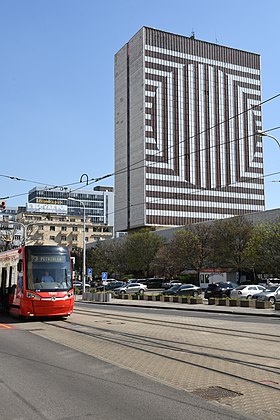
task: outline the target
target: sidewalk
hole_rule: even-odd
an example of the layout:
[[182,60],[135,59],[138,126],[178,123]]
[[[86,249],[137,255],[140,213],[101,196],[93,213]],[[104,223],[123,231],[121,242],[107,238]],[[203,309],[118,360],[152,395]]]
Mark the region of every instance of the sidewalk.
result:
[[257,309],[253,308],[233,307],[222,306],[208,305],[207,300],[202,304],[185,304],[168,302],[136,300],[124,299],[116,299],[112,298],[111,302],[106,302],[92,301],[84,299],[80,296],[75,296],[75,301],[106,306],[106,305],[123,306],[164,309],[192,311],[213,313],[232,314],[238,315],[257,316],[273,317],[280,318],[280,311],[276,311],[274,308],[270,309]]

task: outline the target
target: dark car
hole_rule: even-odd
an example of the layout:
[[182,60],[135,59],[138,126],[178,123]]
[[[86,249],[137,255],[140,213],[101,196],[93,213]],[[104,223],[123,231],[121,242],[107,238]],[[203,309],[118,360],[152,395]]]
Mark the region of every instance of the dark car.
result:
[[177,291],[181,286],[180,284],[176,284],[178,285],[174,285],[168,289],[167,290],[163,290],[161,293],[165,295],[175,295]]
[[146,284],[148,289],[155,289],[164,287],[162,285],[165,280],[166,279],[160,278],[148,278]]
[[175,285],[169,289],[162,292],[163,294],[181,296],[199,296],[197,295],[201,294],[201,290],[199,287],[192,284],[185,284],[181,285]]
[[95,288],[99,291],[103,291],[104,290],[106,291],[113,290],[120,287],[124,286],[126,283],[122,281],[112,281],[110,282],[104,286],[105,285],[100,285]]
[[205,292],[204,296],[207,300],[211,297],[217,298],[226,297],[230,297],[230,291],[237,287],[237,284],[230,282],[217,282],[219,283],[215,283],[209,284]]

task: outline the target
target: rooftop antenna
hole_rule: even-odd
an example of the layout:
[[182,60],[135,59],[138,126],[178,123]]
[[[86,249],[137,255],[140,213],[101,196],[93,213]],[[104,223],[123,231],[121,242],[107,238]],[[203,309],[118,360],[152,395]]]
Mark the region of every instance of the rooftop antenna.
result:
[[190,39],[194,39],[193,40],[195,39],[195,33],[193,30],[191,33]]
[[218,44],[219,44],[219,41],[217,37],[217,35],[215,32],[215,43]]

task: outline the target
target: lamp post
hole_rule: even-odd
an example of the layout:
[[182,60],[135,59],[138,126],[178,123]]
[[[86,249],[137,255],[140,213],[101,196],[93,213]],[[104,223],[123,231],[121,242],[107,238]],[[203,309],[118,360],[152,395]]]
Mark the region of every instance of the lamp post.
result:
[[83,262],[82,279],[83,293],[85,293],[86,275],[86,251],[85,232],[85,224],[86,220],[85,211],[85,203],[81,200],[74,198],[70,197],[66,198],[69,200],[78,202],[82,204],[83,206]]
[[263,137],[269,137],[273,139],[277,144],[280,149],[280,143],[278,139],[274,136],[270,134],[269,134],[265,131],[258,131],[257,134]]
[[25,245],[26,239],[26,233],[28,226],[32,225],[31,224],[27,225],[24,224],[19,222],[15,222],[16,225],[20,225],[22,227],[23,231],[22,239],[21,241],[21,245]]
[[26,242],[27,231],[28,227],[35,225],[41,225],[44,223],[36,222],[30,223],[26,225],[20,222],[15,221],[15,222],[12,223],[15,225],[20,225],[23,229],[23,237],[21,242],[23,246]]

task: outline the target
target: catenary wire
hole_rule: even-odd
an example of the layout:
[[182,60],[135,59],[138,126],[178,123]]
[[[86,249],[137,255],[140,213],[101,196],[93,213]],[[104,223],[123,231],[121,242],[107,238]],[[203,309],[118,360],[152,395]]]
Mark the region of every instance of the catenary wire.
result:
[[[152,167],[155,163],[151,162],[148,164],[143,164],[143,166],[138,166],[135,168],[132,167],[147,160],[144,158],[124,168],[109,174],[96,178],[92,178],[81,183],[86,183],[86,185],[83,185],[72,191],[70,193],[84,188],[95,183],[107,178],[127,172],[128,169],[133,170],[138,170],[142,167]],[[239,116],[248,112],[253,109],[265,104],[279,97],[280,93],[279,93],[241,112],[202,131],[190,137],[189,139],[196,137],[221,125],[226,123],[235,118],[239,117]],[[34,184],[42,185],[46,185],[45,183],[28,180],[21,178],[13,176],[4,175],[0,174],[0,177],[4,177],[19,181],[30,182]],[[63,186],[54,185],[46,188],[46,190],[51,190],[57,188],[65,189],[69,186],[80,184],[81,181],[67,184]],[[218,146],[218,145],[213,145],[184,155],[189,156],[193,153],[209,150]],[[23,193],[15,195],[12,196],[0,197],[3,200],[17,197],[22,196],[28,193]],[[231,140],[220,144],[219,146],[242,140],[245,137],[237,139]],[[273,131],[280,128],[280,127],[275,127],[264,131],[267,132]],[[157,153],[162,153],[168,150],[173,146],[169,146]],[[256,133],[249,136],[253,136],[259,133]],[[182,140],[178,145],[184,141],[186,140]],[[156,152],[154,156],[158,155]],[[182,155],[178,155],[178,157],[182,156]]]

